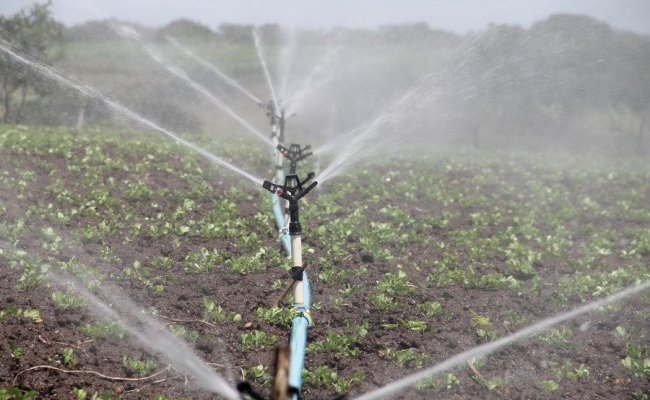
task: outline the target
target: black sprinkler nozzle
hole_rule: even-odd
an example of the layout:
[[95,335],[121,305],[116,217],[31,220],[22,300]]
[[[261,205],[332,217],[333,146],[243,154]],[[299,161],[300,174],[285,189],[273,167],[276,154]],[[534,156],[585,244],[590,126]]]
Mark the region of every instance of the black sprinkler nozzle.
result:
[[306,145],[304,148],[297,144],[291,144],[289,148],[284,147],[282,144],[278,144],[277,149],[282,155],[290,161],[290,174],[295,174],[296,172],[297,163],[305,159],[313,154],[313,152],[307,152],[311,149],[311,145]]
[[290,216],[289,231],[290,235],[301,235],[301,227],[299,217],[299,209],[298,200],[310,192],[319,183],[316,181],[312,182],[309,186],[305,187],[303,185],[315,177],[314,172],[310,172],[307,176],[304,181],[300,180],[297,175],[286,175],[284,185],[275,184],[267,180],[263,182],[263,188],[289,202],[289,218]]

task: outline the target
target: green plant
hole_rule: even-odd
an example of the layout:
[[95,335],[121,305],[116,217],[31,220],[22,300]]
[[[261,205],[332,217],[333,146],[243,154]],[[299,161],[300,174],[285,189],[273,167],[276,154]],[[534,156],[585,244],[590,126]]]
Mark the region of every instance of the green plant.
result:
[[81,327],[80,332],[85,335],[94,338],[107,338],[111,337],[119,339],[123,339],[125,335],[125,331],[123,327],[118,322],[108,321],[102,321],[94,324],[86,324]]
[[51,293],[51,298],[55,305],[57,307],[62,310],[79,309],[84,305],[83,299],[75,295],[73,292],[69,291],[65,292],[56,291]]
[[87,396],[87,392],[84,390],[80,388],[74,388],[73,387],[72,392],[74,396],[77,400],[85,400]]
[[38,397],[39,393],[33,390],[22,390],[13,386],[10,386],[6,388],[0,388],[0,400],[33,400]]
[[185,271],[197,273],[202,273],[212,271],[217,266],[223,263],[226,258],[226,253],[216,249],[209,250],[205,248],[201,248],[198,252],[189,252],[185,258]]
[[241,369],[242,375],[242,379],[245,380],[253,379],[261,385],[266,386],[270,384],[271,380],[271,375],[267,372],[262,364],[251,367],[247,369]]
[[422,368],[429,361],[429,357],[423,354],[418,353],[415,349],[394,350],[389,348],[385,350],[385,354],[386,358],[396,362],[400,367],[406,366],[412,368]]
[[192,342],[196,342],[199,337],[199,333],[196,331],[188,329],[181,325],[176,324],[168,325],[168,329],[172,332],[171,333],[175,335],[186,339]]
[[283,326],[288,326],[291,324],[291,320],[298,314],[294,309],[286,308],[282,308],[275,306],[270,308],[258,308],[256,311],[257,318],[264,322],[272,325]]
[[71,347],[67,347],[63,349],[62,354],[63,364],[68,367],[74,367],[77,363],[76,359],[74,355],[74,351]]
[[223,309],[220,305],[216,305],[214,301],[206,297],[203,298],[205,320],[212,322],[218,322],[223,321],[226,317],[225,311]]
[[12,346],[9,352],[10,356],[14,361],[19,362],[23,355],[23,349],[19,346],[14,346],[13,348]]
[[442,312],[442,307],[440,303],[435,301],[427,301],[417,305],[416,308],[429,318],[431,318],[440,315]]
[[136,373],[138,376],[143,377],[148,375],[154,371],[157,367],[156,362],[150,359],[143,360],[127,357],[129,356],[123,356],[122,363],[124,367],[131,371]]
[[267,334],[266,332],[258,330],[254,330],[254,331],[241,334],[241,344],[245,350],[259,350],[268,347],[272,346],[276,343],[277,339],[276,335]]
[[553,392],[558,390],[559,388],[559,384],[553,380],[546,380],[539,383],[539,385],[540,389],[545,392]]
[[478,337],[482,340],[495,341],[498,337],[497,333],[487,329],[493,327],[489,317],[480,315],[472,310],[470,310],[471,318],[471,324],[475,327]]
[[401,269],[396,273],[386,273],[382,279],[377,283],[376,288],[383,294],[395,296],[403,296],[411,293],[415,290],[415,286],[409,282],[406,274]]
[[358,355],[360,351],[356,346],[356,338],[345,334],[337,333],[329,330],[326,334],[324,339],[314,341],[310,343],[308,347],[309,351],[319,351],[326,350],[343,357],[350,357]]
[[312,385],[318,387],[325,387],[332,386],[337,393],[346,392],[355,384],[361,383],[365,381],[365,374],[360,370],[356,370],[351,372],[350,376],[346,378],[341,376],[335,371],[328,366],[322,365],[315,368],[313,371],[303,370],[302,376],[303,380],[306,385]]
[[383,311],[391,311],[396,309],[399,307],[399,303],[396,302],[395,299],[390,297],[383,293],[375,293],[370,295],[370,299],[372,303],[378,310]]
[[572,329],[562,326],[564,327],[550,329],[547,333],[540,336],[540,340],[548,344],[559,345],[564,345],[568,343],[569,339],[573,334]]
[[635,377],[643,377],[647,378],[650,377],[650,357],[648,354],[647,349],[638,343],[631,342],[627,344],[627,355],[621,362],[630,372]]

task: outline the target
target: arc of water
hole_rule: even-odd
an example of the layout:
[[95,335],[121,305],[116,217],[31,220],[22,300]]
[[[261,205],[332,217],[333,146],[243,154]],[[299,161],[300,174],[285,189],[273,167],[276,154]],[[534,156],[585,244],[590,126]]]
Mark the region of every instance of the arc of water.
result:
[[112,24],[113,29],[121,36],[139,43],[144,49],[149,57],[158,63],[170,73],[183,81],[196,91],[202,95],[212,104],[230,116],[234,119],[250,132],[257,136],[260,140],[264,141],[267,145],[272,146],[272,142],[263,134],[251,125],[239,115],[222,100],[218,98],[211,93],[204,87],[197,82],[190,78],[186,72],[166,58],[159,52],[144,42],[140,34],[128,26],[117,24]]
[[311,94],[319,87],[324,85],[327,81],[325,78],[318,82],[316,80],[326,68],[330,66],[341,49],[341,45],[339,43],[337,46],[329,48],[325,53],[320,62],[317,63],[309,72],[298,90],[292,95],[287,95],[286,99],[284,98],[287,108],[287,114],[290,115],[298,111],[298,109],[303,102],[305,98]]
[[253,29],[252,32],[257,53],[259,59],[262,66],[267,83],[269,88],[276,112],[280,111],[278,101],[276,94],[267,65],[262,48],[260,38],[258,33],[256,29]]
[[5,42],[0,42],[0,50],[24,65],[35,70],[41,74],[49,78],[67,86],[77,91],[82,95],[100,100],[106,104],[108,108],[117,114],[123,116],[151,129],[167,136],[196,152],[211,161],[241,175],[259,187],[263,180],[249,173],[189,141],[183,139],[176,134],[147,119],[117,102],[103,95],[93,88],[89,86],[78,83],[56,71],[52,68],[48,66],[29,59],[15,52]]
[[506,346],[540,333],[553,326],[572,319],[584,314],[594,311],[601,307],[620,301],[626,298],[640,293],[650,288],[650,281],[646,281],[624,289],[613,295],[584,305],[563,313],[545,319],[496,341],[477,346],[454,356],[434,366],[391,383],[383,387],[359,396],[354,400],[368,400],[383,399],[398,392],[422,379],[435,375],[463,364],[471,360],[487,356]]
[[156,61],[170,73],[187,83],[190,87],[202,95],[215,106],[228,114],[250,132],[257,136],[261,140],[271,147],[272,145],[271,140],[247,122],[223,101],[212,94],[204,87],[189,77],[184,71],[164,57],[154,49],[149,46],[142,44],[150,58]]
[[[69,276],[64,277],[51,272],[49,277],[60,285],[70,288],[85,300],[91,311],[98,316],[117,321],[136,339],[142,344],[153,350],[169,361],[179,370],[195,378],[198,385],[202,388],[221,395],[230,400],[240,400],[239,392],[230,386],[228,382],[203,362],[185,342],[168,332],[164,325],[144,313],[118,289],[114,287],[108,288],[101,285],[98,291],[111,302],[111,307],[95,295],[91,293]],[[126,318],[135,320],[143,326],[137,329],[134,323],[127,322]]]
[[476,51],[476,43],[480,35],[471,36],[468,44],[459,53],[454,68],[450,68],[438,75],[435,71],[429,72],[415,81],[403,95],[398,98],[380,114],[368,123],[352,129],[343,135],[338,135],[313,151],[318,154],[323,154],[339,148],[343,138],[351,138],[345,146],[345,150],[340,152],[328,166],[324,169],[319,178],[321,184],[342,172],[343,167],[359,159],[359,157],[352,158],[351,156],[360,152],[365,144],[368,148],[367,140],[378,133],[381,126],[388,122],[398,119],[403,107],[410,103],[426,87],[436,87],[449,78],[455,72],[462,68],[468,60]]
[[166,36],[166,40],[170,42],[175,47],[185,54],[188,57],[192,59],[221,78],[227,83],[248,97],[257,104],[262,103],[262,101],[242,86],[233,78],[227,75],[214,65],[192,52],[186,47],[173,38]]

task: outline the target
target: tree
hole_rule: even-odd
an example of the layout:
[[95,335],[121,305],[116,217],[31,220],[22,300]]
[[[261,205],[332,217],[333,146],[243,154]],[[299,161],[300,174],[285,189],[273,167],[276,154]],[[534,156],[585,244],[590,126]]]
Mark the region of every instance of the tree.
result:
[[[50,9],[51,1],[43,4],[34,4],[31,8],[27,8],[10,17],[0,16],[0,36],[5,46],[10,46],[20,53],[29,55],[45,62],[50,61],[57,56],[55,49],[56,45],[61,45],[63,30],[63,26],[52,18]],[[2,99],[3,115],[3,123],[10,123],[12,114],[15,94],[20,92],[20,98],[17,114],[20,115],[30,88],[38,95],[45,95],[52,86],[43,80],[33,71],[4,53],[0,58],[0,94]]]

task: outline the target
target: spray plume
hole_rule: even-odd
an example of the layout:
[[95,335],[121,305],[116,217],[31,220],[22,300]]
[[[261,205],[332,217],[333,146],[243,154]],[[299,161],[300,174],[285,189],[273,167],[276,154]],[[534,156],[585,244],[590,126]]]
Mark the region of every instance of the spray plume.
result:
[[254,28],[252,31],[254,42],[261,65],[262,65],[266,80],[270,90],[275,109],[276,110],[280,110],[277,97],[272,82],[262,49],[259,35]]
[[97,289],[99,294],[110,301],[110,306],[94,294],[90,292],[72,278],[55,273],[50,273],[49,278],[60,286],[70,288],[78,295],[83,298],[91,312],[97,316],[119,322],[128,333],[142,344],[154,351],[172,364],[177,370],[195,378],[197,385],[204,389],[233,400],[239,399],[239,394],[224,379],[199,358],[185,342],[173,335],[160,323],[147,315],[123,293],[117,287],[108,287],[104,284]]
[[48,66],[29,59],[13,51],[8,44],[0,40],[0,51],[10,56],[22,64],[33,69],[44,76],[56,81],[77,91],[84,96],[100,100],[110,109],[116,114],[132,120],[140,124],[165,135],[173,139],[179,143],[189,148],[211,161],[241,175],[258,186],[263,182],[263,179],[257,177],[237,167],[223,159],[192,143],[183,139],[173,132],[164,128],[153,122],[145,118],[121,104],[103,95],[91,87],[74,81],[58,72]]
[[170,73],[183,81],[193,89],[202,95],[212,104],[233,118],[245,128],[252,133],[269,146],[273,146],[272,141],[251,125],[240,116],[222,100],[218,98],[211,93],[204,87],[189,77],[186,72],[172,63],[153,48],[145,43],[140,34],[128,26],[122,25],[117,25],[113,24],[113,27],[118,34],[126,38],[137,42],[143,47],[149,57],[158,63]]
[[526,328],[495,341],[478,346],[456,355],[434,366],[396,381],[385,386],[359,396],[354,400],[367,400],[384,399],[414,384],[418,381],[454,368],[474,359],[483,358],[509,345],[540,333],[555,325],[562,323],[582,315],[596,310],[601,307],[620,301],[626,298],[640,293],[650,288],[650,280],[622,290],[615,294],[600,300],[594,301],[574,309],[542,320]]
[[240,92],[248,97],[257,104],[262,103],[262,101],[243,87],[234,79],[227,75],[215,66],[192,52],[186,47],[181,44],[175,39],[168,36],[165,39],[187,56],[195,61],[218,76],[234,88],[240,91]]

